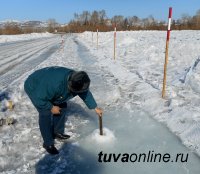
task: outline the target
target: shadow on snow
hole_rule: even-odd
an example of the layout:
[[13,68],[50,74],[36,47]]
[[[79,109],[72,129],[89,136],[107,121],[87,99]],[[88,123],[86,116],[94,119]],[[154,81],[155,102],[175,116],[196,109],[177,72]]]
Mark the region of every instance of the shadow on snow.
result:
[[[63,174],[102,174],[102,164],[98,163],[98,154],[95,155],[83,149],[79,146],[70,142],[65,142],[59,150],[60,154],[53,156],[47,153],[35,166],[35,173],[38,174],[58,174],[56,173]],[[66,122],[70,115],[76,115],[80,116],[84,119],[88,119],[93,122],[88,123],[91,124],[97,121],[96,117],[91,114],[89,113],[91,112],[86,112],[80,105],[72,102],[68,102],[68,111],[66,114]]]

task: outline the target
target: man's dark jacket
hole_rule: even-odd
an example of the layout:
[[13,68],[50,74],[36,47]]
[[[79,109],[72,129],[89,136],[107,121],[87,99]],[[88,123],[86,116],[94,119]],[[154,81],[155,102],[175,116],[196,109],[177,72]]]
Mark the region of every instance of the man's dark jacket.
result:
[[97,105],[94,99],[92,94],[89,90],[83,93],[73,93],[68,90],[68,80],[69,76],[73,71],[73,70],[62,67],[48,67],[36,71],[28,77],[26,81],[25,80],[24,88],[26,92],[35,106],[36,108],[48,110],[52,108],[53,105],[58,105],[69,100],[77,95],[82,99],[89,109],[93,109],[97,107]]

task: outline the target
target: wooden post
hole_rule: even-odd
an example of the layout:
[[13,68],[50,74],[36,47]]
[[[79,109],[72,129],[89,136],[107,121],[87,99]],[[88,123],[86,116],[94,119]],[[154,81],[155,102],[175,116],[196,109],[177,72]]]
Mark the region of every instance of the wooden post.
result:
[[116,27],[115,25],[114,32],[114,61],[116,57]]
[[92,32],[92,45],[93,43],[93,30]]
[[97,27],[97,49],[98,51],[99,43],[99,31]]
[[8,108],[9,110],[13,110],[13,103],[10,99],[8,102]]
[[102,120],[102,116],[99,116],[99,125],[100,135],[103,135],[103,127]]
[[165,98],[166,88],[167,73],[167,69],[168,59],[168,55],[169,41],[166,41],[166,48],[165,57],[164,72],[163,83],[162,98]]
[[172,9],[172,7],[170,7],[169,10],[168,25],[167,35],[166,44],[165,60],[164,69],[163,85],[162,94],[162,98],[165,98],[166,89],[167,73],[168,56],[169,42],[170,34],[171,28],[170,30],[171,25]]
[[61,38],[62,39],[60,45],[60,53],[61,51],[64,52],[64,40],[62,35]]

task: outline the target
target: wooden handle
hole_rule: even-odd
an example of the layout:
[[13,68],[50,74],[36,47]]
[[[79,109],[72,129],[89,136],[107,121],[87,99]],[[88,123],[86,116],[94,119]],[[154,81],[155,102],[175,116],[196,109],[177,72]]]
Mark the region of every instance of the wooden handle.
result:
[[100,135],[103,135],[103,127],[102,120],[102,116],[99,116],[99,123]]

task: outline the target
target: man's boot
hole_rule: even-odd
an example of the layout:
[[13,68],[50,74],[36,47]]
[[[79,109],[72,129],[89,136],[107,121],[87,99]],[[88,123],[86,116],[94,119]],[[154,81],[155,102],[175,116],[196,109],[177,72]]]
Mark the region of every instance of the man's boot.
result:
[[47,146],[43,144],[44,149],[45,148],[47,152],[53,155],[59,154],[59,152],[54,145]]

